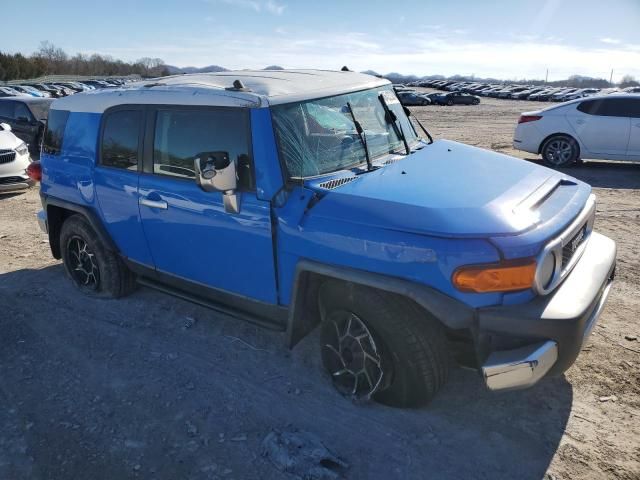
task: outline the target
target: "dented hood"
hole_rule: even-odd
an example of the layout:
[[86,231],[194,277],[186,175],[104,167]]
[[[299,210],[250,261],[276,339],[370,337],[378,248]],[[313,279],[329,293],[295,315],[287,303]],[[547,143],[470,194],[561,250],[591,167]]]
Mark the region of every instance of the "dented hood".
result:
[[[590,192],[589,186],[563,174],[527,161],[447,140],[440,140],[396,162],[369,173],[359,175],[355,180],[330,190],[323,189],[316,184],[309,185],[323,197],[307,214],[314,216],[332,218],[381,228],[442,236],[467,237],[513,235],[526,231],[541,223],[546,222],[562,209],[564,218],[571,218],[580,211]],[[553,197],[558,205],[543,205]],[[565,188],[564,195],[554,196],[555,191]]]

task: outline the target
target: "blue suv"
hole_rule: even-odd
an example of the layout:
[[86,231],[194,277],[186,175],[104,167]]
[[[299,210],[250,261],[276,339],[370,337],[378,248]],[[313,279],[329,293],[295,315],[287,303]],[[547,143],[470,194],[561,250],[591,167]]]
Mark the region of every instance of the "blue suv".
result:
[[51,106],[41,156],[41,226],[48,234],[53,257],[63,260],[67,275],[80,291],[97,297],[122,297],[142,284],[259,324],[284,330],[291,348],[319,325],[320,355],[333,383],[342,394],[398,406],[417,406],[430,400],[446,381],[453,358],[476,367],[490,390],[530,387],[544,376],[562,373],[573,363],[604,306],[614,274],[616,249],[614,241],[593,231],[595,202],[590,186],[564,174],[524,161],[447,140],[434,141],[401,103],[387,80],[352,72],[293,70],[184,75],[78,94],[55,101]]

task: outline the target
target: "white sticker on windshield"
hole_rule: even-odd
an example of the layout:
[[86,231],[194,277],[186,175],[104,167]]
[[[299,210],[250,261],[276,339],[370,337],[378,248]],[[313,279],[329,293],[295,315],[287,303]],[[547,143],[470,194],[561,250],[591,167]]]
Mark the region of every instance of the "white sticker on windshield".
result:
[[381,93],[387,105],[395,104],[399,104],[400,103],[398,98],[390,91],[385,90],[381,92]]

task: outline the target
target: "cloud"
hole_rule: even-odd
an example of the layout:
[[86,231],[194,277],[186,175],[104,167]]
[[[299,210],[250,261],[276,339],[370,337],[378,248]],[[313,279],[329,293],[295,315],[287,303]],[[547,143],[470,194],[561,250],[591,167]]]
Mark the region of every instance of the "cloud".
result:
[[216,28],[216,36],[203,35],[174,38],[170,44],[161,39],[157,42],[141,45],[130,44],[126,47],[101,49],[101,53],[108,53],[120,58],[135,59],[144,56],[161,57],[169,64],[181,66],[218,64],[231,69],[262,68],[266,65],[280,65],[286,68],[311,68],[338,69],[343,65],[358,71],[370,69],[384,73],[395,71],[407,74],[425,75],[438,74],[449,75],[458,74],[509,79],[543,79],[548,68],[550,80],[562,79],[576,74],[604,78],[609,77],[612,68],[615,72],[614,81],[625,74],[640,76],[640,45],[600,43],[585,47],[567,44],[565,40],[551,36],[497,40],[477,40],[472,37],[435,29],[408,32],[402,37],[395,32],[370,34],[340,29],[315,30],[288,25],[264,34],[248,32],[240,36],[233,30]]
[[621,43],[621,40],[614,38],[605,37],[600,39],[601,42],[604,43],[613,45],[617,45]]
[[286,5],[273,0],[209,0],[209,3],[221,2],[229,5],[252,10],[258,13],[263,12],[267,12],[276,15],[282,15],[286,7]]

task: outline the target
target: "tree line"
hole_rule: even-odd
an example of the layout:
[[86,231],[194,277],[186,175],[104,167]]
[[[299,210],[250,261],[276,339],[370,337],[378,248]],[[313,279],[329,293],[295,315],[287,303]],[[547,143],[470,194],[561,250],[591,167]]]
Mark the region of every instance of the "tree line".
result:
[[35,78],[47,75],[117,76],[125,76],[135,74],[147,77],[152,77],[168,75],[169,71],[162,59],[145,57],[130,63],[105,55],[94,54],[90,55],[78,53],[72,56],[50,42],[44,40],[36,52],[29,56],[18,53],[13,54],[0,52],[0,81],[4,81]]

